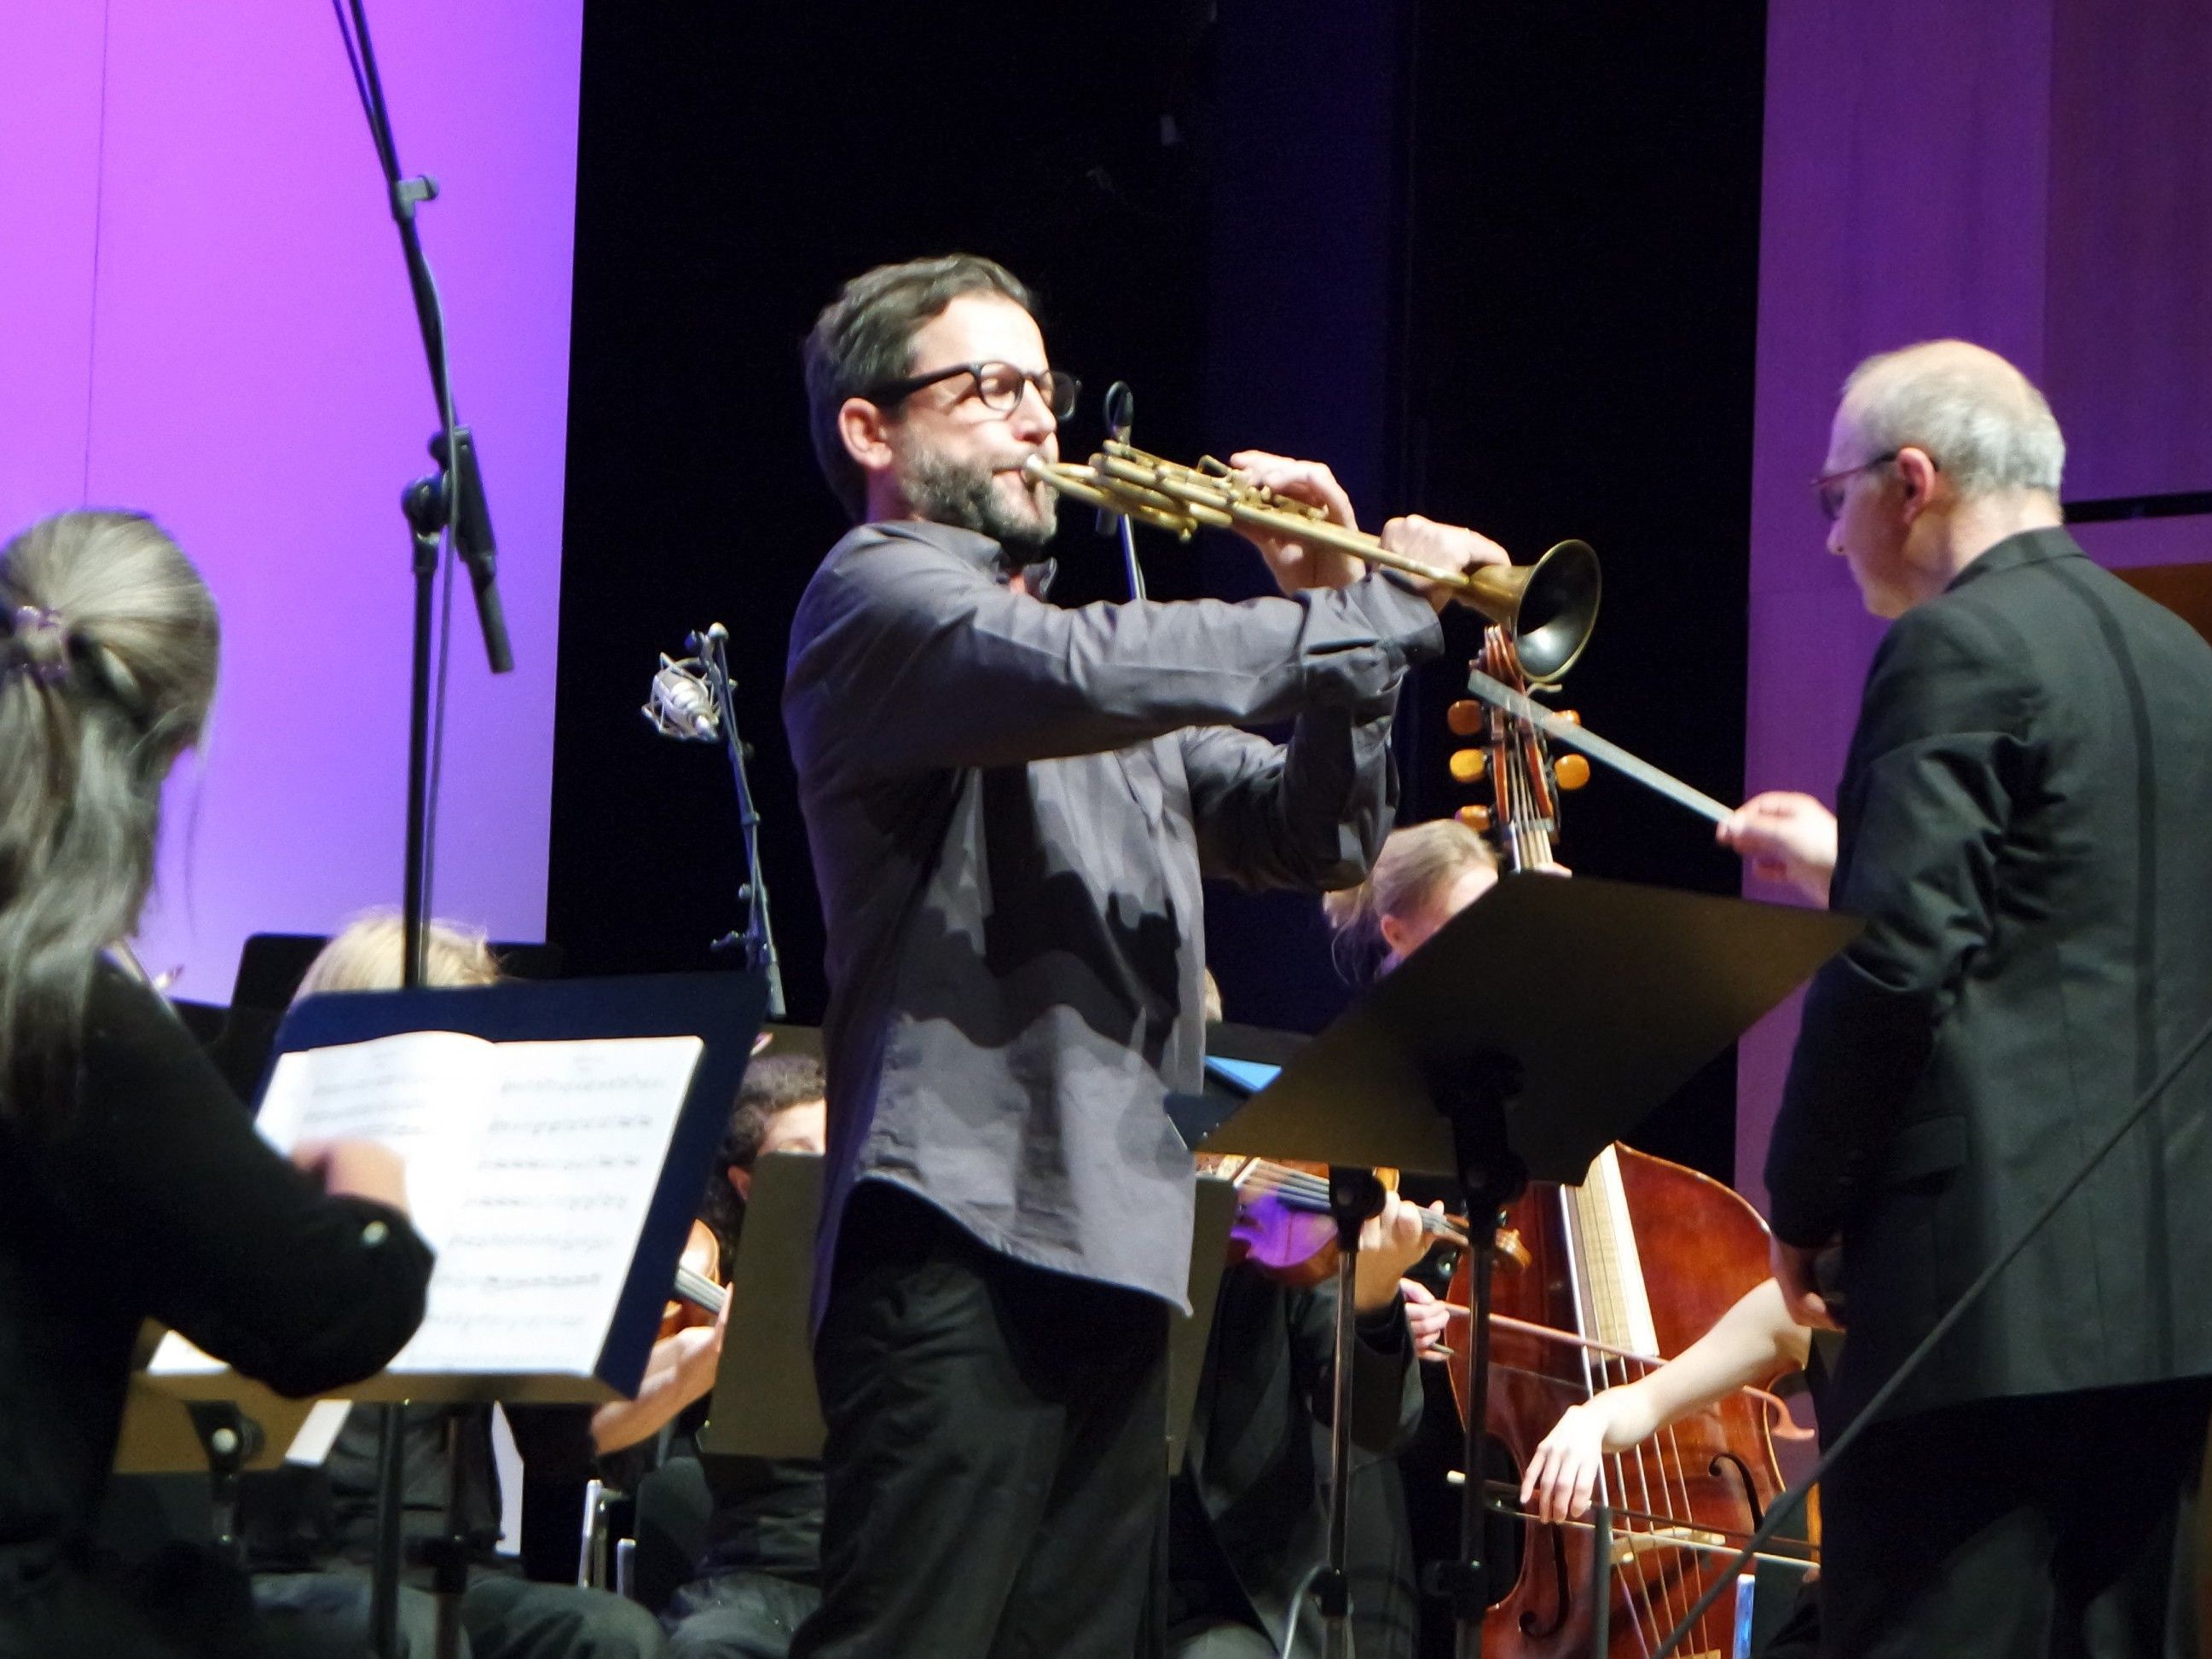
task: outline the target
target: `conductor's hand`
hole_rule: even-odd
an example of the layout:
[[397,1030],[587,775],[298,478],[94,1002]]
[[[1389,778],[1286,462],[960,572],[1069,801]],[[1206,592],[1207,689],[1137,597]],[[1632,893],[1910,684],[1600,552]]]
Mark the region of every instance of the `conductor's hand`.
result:
[[1605,1455],[1631,1449],[1661,1426],[1644,1390],[1632,1382],[1606,1390],[1567,1410],[1532,1455],[1521,1486],[1521,1501],[1538,1519],[1556,1524],[1582,1517],[1590,1508]]
[[[1384,548],[1407,556],[1425,564],[1457,575],[1479,566],[1505,567],[1511,562],[1501,545],[1468,529],[1436,523],[1415,514],[1388,521],[1379,538]],[[1413,585],[1440,613],[1460,590],[1449,585],[1412,578]]]
[[1773,1275],[1781,1290],[1790,1318],[1800,1326],[1838,1331],[1844,1328],[1837,1310],[1820,1288],[1815,1266],[1827,1247],[1791,1245],[1777,1237],[1771,1242],[1770,1258]]
[[[1329,522],[1347,529],[1358,529],[1353,507],[1346,494],[1327,465],[1257,451],[1241,451],[1229,459],[1249,483],[1266,488],[1286,498],[1323,509]],[[1314,548],[1245,526],[1238,530],[1261,551],[1283,592],[1347,586],[1364,574],[1365,565],[1355,557],[1331,550]]]
[[1789,884],[1818,904],[1826,905],[1838,847],[1835,817],[1817,799],[1799,793],[1774,791],[1759,793],[1743,804],[1716,829],[1716,840],[1744,857],[1761,878]]
[[295,1167],[320,1180],[326,1193],[334,1196],[355,1196],[381,1203],[404,1214],[407,1211],[404,1161],[398,1153],[379,1143],[362,1139],[303,1142],[295,1146],[289,1156]]
[[1398,1293],[1399,1279],[1425,1252],[1429,1241],[1423,1229],[1419,1208],[1393,1192],[1384,1192],[1382,1210],[1364,1224],[1355,1273],[1354,1297],[1356,1312],[1375,1313],[1389,1305]]

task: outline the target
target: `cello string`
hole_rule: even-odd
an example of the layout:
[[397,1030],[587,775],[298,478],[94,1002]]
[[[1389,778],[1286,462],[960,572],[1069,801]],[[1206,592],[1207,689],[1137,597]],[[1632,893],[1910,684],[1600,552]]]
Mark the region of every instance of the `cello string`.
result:
[[[1683,1517],[1694,1522],[1696,1513],[1688,1491],[1687,1476],[1676,1425],[1668,1425],[1665,1431],[1671,1455],[1662,1459],[1662,1468],[1671,1468],[1679,1484],[1677,1492],[1669,1494],[1668,1502]],[[1694,1555],[1686,1552],[1681,1554],[1683,1577],[1690,1582],[1682,1592],[1689,1599],[1684,1602],[1683,1612],[1704,1588],[1701,1568]],[[1701,1643],[1708,1633],[1705,1620],[1701,1619],[1698,1630]],[[1680,1613],[1670,1618],[1670,1625],[1680,1621]]]
[[[1663,1631],[1672,1623],[1651,1606],[1651,1587],[1648,1566],[1653,1553],[1646,1547],[1632,1549],[1628,1560],[1633,1588],[1632,1598],[1644,1613],[1652,1618],[1656,1630]],[[1644,1449],[1649,1442],[1640,1442],[1632,1450],[1637,1498],[1645,1515],[1656,1515],[1666,1498],[1662,1484],[1660,1499],[1655,1501]],[[1651,1521],[1631,1522],[1626,1530],[1632,1536],[1639,1533],[1656,1540],[1660,1528]],[[1612,1362],[1602,1361],[1600,1373],[1606,1377],[1607,1387],[1618,1386],[1628,1380],[1624,1376],[1615,1378]],[[1621,1454],[1613,1455],[1622,1491],[1627,1491],[1627,1466]],[[1665,1595],[1666,1582],[1662,1576],[1660,1584],[1662,1597]]]
[[[1601,1237],[1593,1229],[1584,1194],[1579,1188],[1562,1188],[1562,1218],[1580,1261],[1578,1314],[1585,1330],[1595,1322],[1607,1337],[1620,1334],[1618,1319],[1613,1319],[1612,1263]],[[1608,1562],[1606,1580],[1609,1597],[1626,1589],[1626,1603],[1639,1646],[1647,1656],[1652,1652],[1663,1629],[1637,1585],[1621,1583],[1617,1559]],[[1628,1504],[1625,1473],[1617,1455],[1607,1464],[1601,1453],[1601,1474],[1606,1486],[1605,1499],[1625,1516],[1620,1537],[1628,1544],[1628,1561],[1632,1565],[1642,1558],[1632,1542],[1638,1524]],[[1592,1398],[1600,1389],[1597,1384],[1613,1385],[1613,1361],[1585,1348],[1583,1356],[1585,1389]]]

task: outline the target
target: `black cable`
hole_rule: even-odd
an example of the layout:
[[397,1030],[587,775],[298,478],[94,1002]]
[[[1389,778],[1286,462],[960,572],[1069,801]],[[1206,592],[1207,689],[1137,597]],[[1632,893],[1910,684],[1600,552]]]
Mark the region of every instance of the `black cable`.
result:
[[370,123],[373,138],[376,133],[375,118],[344,6],[344,0],[331,0],[358,96],[365,115]]
[[[1999,1255],[1978,1275],[1857,1413],[1801,1484],[1808,1487],[1817,1484],[1949,1332],[2071,1196],[2148,1115],[2151,1108],[2212,1039],[2212,1020],[2209,1018],[2133,1103],[2130,1109],[2069,1179],[2063,1183]],[[1660,1648],[1654,1659],[1668,1659],[1746,1565],[1773,1537],[1795,1505],[1776,1504],[1728,1568],[1717,1576]]]

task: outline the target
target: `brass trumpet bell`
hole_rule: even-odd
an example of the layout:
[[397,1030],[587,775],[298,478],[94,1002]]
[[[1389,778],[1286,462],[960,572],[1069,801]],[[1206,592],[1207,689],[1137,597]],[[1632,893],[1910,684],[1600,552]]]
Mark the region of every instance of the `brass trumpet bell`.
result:
[[1548,684],[1559,678],[1579,656],[1593,631],[1601,593],[1600,566],[1593,548],[1577,538],[1558,542],[1532,566],[1501,571],[1488,568],[1474,573],[1476,587],[1494,585],[1505,605],[1495,610],[1480,596],[1471,596],[1468,602],[1510,632],[1522,667],[1531,680]]
[[1541,684],[1557,680],[1579,656],[1594,627],[1601,589],[1598,561],[1588,543],[1563,540],[1529,567],[1480,567],[1462,575],[1382,547],[1378,538],[1332,523],[1320,509],[1250,483],[1211,456],[1195,468],[1170,462],[1111,440],[1087,464],[1053,463],[1032,454],[1023,466],[1023,477],[1103,510],[1119,514],[1188,539],[1198,527],[1244,527],[1345,554],[1448,587],[1462,600],[1509,631],[1528,678]]

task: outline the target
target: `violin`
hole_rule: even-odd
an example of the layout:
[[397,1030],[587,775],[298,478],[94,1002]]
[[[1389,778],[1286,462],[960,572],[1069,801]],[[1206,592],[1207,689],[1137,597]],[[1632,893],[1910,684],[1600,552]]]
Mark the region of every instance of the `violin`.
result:
[[656,1340],[663,1340],[686,1328],[712,1324],[719,1316],[727,1294],[719,1281],[721,1267],[719,1240],[704,1221],[694,1219],[675,1273],[675,1293],[665,1304]]
[[[1703,1174],[1618,1145],[1600,1154],[1578,1187],[1535,1182],[1504,1211],[1527,1255],[1523,1270],[1493,1277],[1491,1370],[1485,1422],[1486,1509],[1513,1517],[1510,1544],[1491,1554],[1505,1589],[1485,1618],[1485,1650],[1510,1659],[1579,1659],[1592,1644],[1595,1530],[1589,1523],[1540,1524],[1516,1512],[1518,1480],[1539,1443],[1570,1407],[1682,1352],[1769,1272],[1765,1224],[1741,1196]],[[1784,1488],[1769,1408],[1756,1395],[1743,1392],[1606,1462],[1602,1497],[1615,1516],[1609,1654],[1615,1659],[1650,1654],[1675,1626]],[[1496,833],[1508,871],[1553,868],[1560,793],[1589,776],[1580,756],[1553,757],[1534,723],[1486,704],[1455,704],[1449,720],[1455,732],[1486,738],[1486,748],[1454,756],[1454,775],[1491,784],[1495,809],[1462,808],[1462,821]],[[1517,692],[1528,687],[1510,640],[1490,629],[1478,667]],[[1718,1654],[1732,1650],[1729,1615],[1717,1604],[1686,1650]],[[1470,1342],[1448,1361],[1463,1424],[1468,1409]],[[1471,1257],[1455,1275],[1447,1299],[1464,1309],[1474,1302]]]
[[[1237,1191],[1238,1208],[1231,1237],[1231,1261],[1242,1261],[1293,1288],[1309,1289],[1335,1275],[1338,1255],[1336,1226],[1331,1208],[1328,1165],[1209,1154],[1200,1158],[1201,1170],[1229,1180]],[[1423,1230],[1431,1246],[1450,1243],[1463,1248],[1468,1243],[1463,1220],[1429,1210],[1418,1210]],[[1397,1190],[1398,1172],[1391,1169],[1374,1171],[1388,1192]]]

